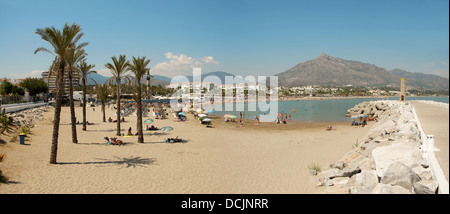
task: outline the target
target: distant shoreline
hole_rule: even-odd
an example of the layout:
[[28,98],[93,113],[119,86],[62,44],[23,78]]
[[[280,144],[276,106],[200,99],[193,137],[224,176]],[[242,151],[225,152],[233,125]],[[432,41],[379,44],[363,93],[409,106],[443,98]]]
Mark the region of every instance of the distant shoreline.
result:
[[[274,100],[270,100],[270,98],[267,98],[266,101],[288,101],[309,100],[332,100],[351,99],[365,99],[363,98],[372,99],[385,99],[387,100],[393,98],[400,98],[396,96],[348,96],[346,97],[282,97]],[[447,96],[409,96],[412,97],[422,97],[426,98],[431,97],[441,97],[443,98]],[[242,102],[241,100],[237,100],[234,98],[232,102],[231,101],[227,101],[224,103],[233,103]],[[244,102],[254,102],[257,100],[244,100]],[[408,101],[408,97],[406,97],[406,101]],[[216,101],[217,103],[221,103],[220,101]]]

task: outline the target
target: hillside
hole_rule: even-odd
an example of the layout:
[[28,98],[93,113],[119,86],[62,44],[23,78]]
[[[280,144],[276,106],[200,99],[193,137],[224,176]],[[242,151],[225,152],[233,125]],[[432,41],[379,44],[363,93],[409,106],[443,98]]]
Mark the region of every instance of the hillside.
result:
[[277,74],[279,81],[279,85],[288,87],[314,85],[327,86],[341,86],[350,84],[356,86],[384,86],[388,85],[395,86],[399,86],[401,78],[404,77],[408,88],[418,88],[431,89],[448,90],[449,84],[448,78],[441,77],[434,75],[408,72],[397,69],[390,71],[372,64],[336,58],[324,53],[315,59],[300,63],[284,72]]

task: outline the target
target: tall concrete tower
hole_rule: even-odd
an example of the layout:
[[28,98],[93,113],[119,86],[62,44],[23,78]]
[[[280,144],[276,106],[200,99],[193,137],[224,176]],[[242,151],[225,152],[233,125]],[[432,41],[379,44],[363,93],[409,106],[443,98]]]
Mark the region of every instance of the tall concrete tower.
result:
[[405,101],[406,99],[406,95],[405,82],[404,78],[402,78],[401,83],[400,97],[400,101]]

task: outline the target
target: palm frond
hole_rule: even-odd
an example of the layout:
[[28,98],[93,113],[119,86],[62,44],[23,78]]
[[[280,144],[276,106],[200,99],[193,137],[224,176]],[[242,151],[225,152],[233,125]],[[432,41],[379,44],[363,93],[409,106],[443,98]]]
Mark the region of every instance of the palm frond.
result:
[[35,54],[39,52],[47,52],[53,55],[54,55],[54,53],[47,49],[43,47],[39,47],[41,48],[37,48],[34,53]]

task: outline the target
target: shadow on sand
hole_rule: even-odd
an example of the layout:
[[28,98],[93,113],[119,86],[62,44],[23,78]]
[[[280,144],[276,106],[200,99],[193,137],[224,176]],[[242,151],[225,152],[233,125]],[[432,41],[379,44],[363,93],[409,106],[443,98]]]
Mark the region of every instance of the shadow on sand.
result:
[[82,164],[92,164],[101,166],[104,165],[109,165],[111,164],[120,166],[121,168],[125,167],[125,168],[141,166],[139,167],[144,167],[147,165],[155,164],[156,160],[155,158],[151,158],[133,157],[133,156],[126,158],[127,157],[120,158],[122,157],[112,156],[115,158],[110,160],[97,158],[100,161],[84,162],[63,162],[57,163],[61,165]]

